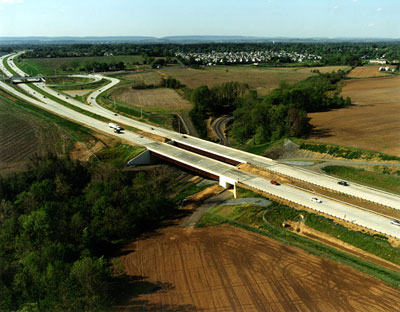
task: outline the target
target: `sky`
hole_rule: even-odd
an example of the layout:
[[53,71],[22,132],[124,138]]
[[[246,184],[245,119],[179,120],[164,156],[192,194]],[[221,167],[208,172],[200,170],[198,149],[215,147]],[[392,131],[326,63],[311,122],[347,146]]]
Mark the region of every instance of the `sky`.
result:
[[400,0],[394,0],[67,0],[0,0],[0,37],[47,36],[151,36],[155,37],[193,35],[230,35],[268,37],[294,37],[298,38],[321,37],[355,37],[400,38]]

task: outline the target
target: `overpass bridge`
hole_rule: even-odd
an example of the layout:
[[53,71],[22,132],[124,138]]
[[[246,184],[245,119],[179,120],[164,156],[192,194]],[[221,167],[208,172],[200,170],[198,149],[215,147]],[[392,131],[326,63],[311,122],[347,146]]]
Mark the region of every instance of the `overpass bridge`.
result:
[[25,83],[38,82],[45,82],[45,80],[43,77],[39,76],[13,76],[10,78],[10,82],[13,84]]

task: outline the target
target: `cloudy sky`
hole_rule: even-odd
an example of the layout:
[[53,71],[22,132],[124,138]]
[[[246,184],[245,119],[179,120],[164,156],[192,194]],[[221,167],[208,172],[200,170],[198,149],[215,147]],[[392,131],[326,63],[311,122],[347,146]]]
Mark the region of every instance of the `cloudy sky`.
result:
[[196,0],[0,0],[0,36],[152,36],[159,37],[175,35],[237,35],[271,37],[365,37],[400,38],[400,24],[399,20],[400,0]]

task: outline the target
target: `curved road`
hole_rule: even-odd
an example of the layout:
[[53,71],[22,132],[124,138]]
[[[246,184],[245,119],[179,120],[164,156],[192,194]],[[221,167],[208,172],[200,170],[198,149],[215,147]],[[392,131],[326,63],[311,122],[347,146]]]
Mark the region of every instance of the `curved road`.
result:
[[212,127],[212,128],[214,132],[220,140],[223,145],[228,146],[229,146],[229,144],[228,140],[223,131],[222,128],[232,117],[228,116],[225,115],[218,118],[213,122]]

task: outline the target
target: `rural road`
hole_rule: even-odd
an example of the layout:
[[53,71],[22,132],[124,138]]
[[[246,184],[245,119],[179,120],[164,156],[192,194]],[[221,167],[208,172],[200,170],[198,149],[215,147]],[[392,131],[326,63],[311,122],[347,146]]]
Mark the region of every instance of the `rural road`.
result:
[[225,135],[223,130],[222,129],[223,127],[232,117],[226,115],[221,117],[220,117],[215,120],[212,125],[212,128],[214,132],[220,140],[223,145],[228,146],[229,146],[229,144],[228,140]]
[[[390,224],[388,219],[329,199],[324,199],[322,204],[315,203],[310,200],[311,194],[307,192],[293,188],[287,185],[275,186],[268,180],[239,170],[235,167],[170,145],[157,142],[132,132],[126,131],[122,134],[116,134],[107,126],[107,122],[103,122],[73,110],[36,92],[26,84],[19,84],[18,88],[27,92],[29,96],[21,93],[8,84],[1,82],[0,87],[26,101],[63,117],[80,123],[98,131],[104,132],[134,144],[141,145],[161,153],[169,154],[179,160],[231,178],[246,185],[305,206],[352,222],[368,228],[400,238],[400,228]],[[106,78],[111,81],[108,85],[93,92],[90,97],[90,106],[68,98],[63,100],[71,104],[119,123],[126,124],[141,130],[159,135],[205,151],[212,151],[216,154],[223,155],[238,160],[243,163],[248,163],[311,183],[323,186],[347,194],[387,205],[394,208],[399,209],[400,196],[398,196],[353,183],[348,187],[337,185],[338,179],[298,168],[280,164],[270,159],[237,150],[189,136],[182,139],[182,135],[175,132],[145,124],[123,116],[115,116],[113,112],[108,111],[97,104],[95,99],[102,92],[118,83],[118,79],[112,78]],[[0,69],[8,75],[12,74],[3,67],[2,56]],[[46,92],[49,88],[40,83],[36,85]],[[50,89],[48,93],[53,94],[58,92]]]

